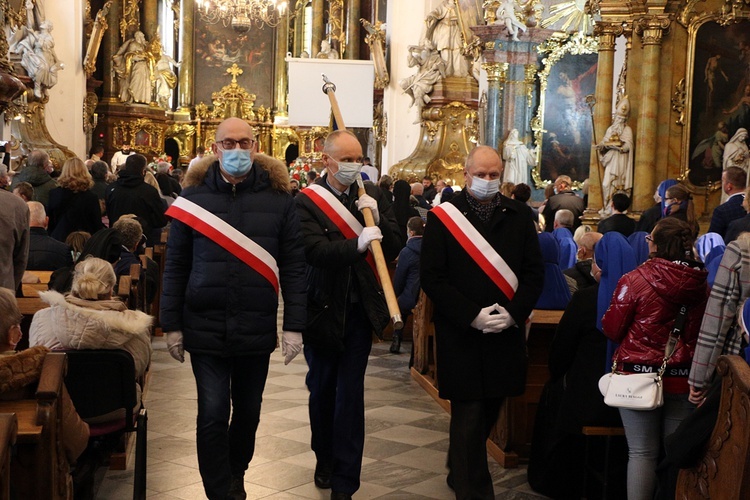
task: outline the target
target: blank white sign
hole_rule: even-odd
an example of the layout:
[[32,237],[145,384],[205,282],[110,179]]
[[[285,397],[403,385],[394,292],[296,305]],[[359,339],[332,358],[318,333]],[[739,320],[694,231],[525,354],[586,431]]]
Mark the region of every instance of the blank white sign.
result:
[[322,90],[324,83],[321,74],[325,74],[336,87],[335,93],[346,128],[371,128],[373,123],[373,101],[374,69],[372,61],[315,59],[307,58],[287,58],[289,82],[288,106],[289,110],[289,126],[328,126],[330,122],[331,110],[329,98]]

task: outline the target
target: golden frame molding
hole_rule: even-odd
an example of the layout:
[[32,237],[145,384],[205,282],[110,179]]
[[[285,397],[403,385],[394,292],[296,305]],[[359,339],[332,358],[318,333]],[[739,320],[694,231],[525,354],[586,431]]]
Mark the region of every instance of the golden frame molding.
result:
[[[722,26],[726,26],[744,21],[750,21],[750,5],[744,4],[745,8],[739,9],[737,0],[725,0],[725,4],[719,11],[707,11],[696,14],[692,9],[686,16],[684,11],[678,18],[691,21],[687,27],[688,39],[688,45],[686,73],[680,83],[684,82],[684,100],[684,104],[682,105],[681,116],[687,118],[682,126],[682,138],[681,143],[682,151],[680,171],[678,179],[686,185],[691,191],[695,192],[707,188],[692,183],[689,178],[690,170],[689,162],[690,154],[690,139],[692,128],[692,120],[691,122],[693,99],[692,92],[694,80],[697,35],[700,28],[708,22],[715,22]],[[719,190],[722,182],[712,182],[707,185],[711,192]],[[694,2],[689,2],[685,10],[694,8]],[[675,87],[675,98],[682,88]],[[673,101],[673,111],[677,111],[674,100]]]
[[[554,33],[551,38],[538,46],[537,51],[544,57],[541,62],[542,68],[537,74],[540,85],[538,110],[530,122],[534,145],[536,152],[536,164],[530,172],[536,189],[543,189],[553,182],[549,179],[542,179],[540,169],[543,134],[547,131],[544,128],[544,113],[549,75],[554,65],[567,55],[593,54],[598,53],[598,39],[591,35],[586,35],[578,33],[570,35],[563,33]],[[580,181],[574,181],[573,189],[582,189],[583,185]]]

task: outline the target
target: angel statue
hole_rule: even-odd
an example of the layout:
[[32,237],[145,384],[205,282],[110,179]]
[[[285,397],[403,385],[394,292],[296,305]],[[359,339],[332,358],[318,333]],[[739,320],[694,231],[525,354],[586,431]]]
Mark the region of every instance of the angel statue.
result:
[[170,108],[169,100],[172,94],[172,90],[177,86],[177,77],[172,68],[172,66],[179,68],[182,63],[175,60],[170,56],[162,51],[161,43],[157,37],[152,44],[151,53],[154,57],[159,57],[154,69],[154,77],[156,81],[156,101],[161,108]]
[[519,30],[525,33],[527,29],[526,25],[519,21],[516,15],[516,11],[519,7],[515,0],[503,0],[497,9],[496,14],[496,19],[495,24],[504,25],[509,35],[511,35],[513,41],[519,41],[518,34]]
[[399,84],[402,88],[404,92],[412,97],[412,106],[416,105],[419,111],[417,121],[414,123],[419,123],[421,119],[421,110],[423,106],[431,101],[431,99],[428,94],[432,91],[434,85],[446,76],[445,63],[431,41],[426,39],[421,46],[409,46],[408,63],[409,67],[418,67],[418,72],[400,81]]
[[57,83],[57,71],[64,69],[64,64],[57,59],[54,48],[54,41],[51,33],[53,26],[51,22],[45,20],[39,9],[32,0],[26,0],[25,5],[27,13],[27,21],[26,26],[22,26],[12,34],[9,50],[21,56],[21,65],[25,70],[34,83],[34,95],[40,99],[47,95],[49,89]]

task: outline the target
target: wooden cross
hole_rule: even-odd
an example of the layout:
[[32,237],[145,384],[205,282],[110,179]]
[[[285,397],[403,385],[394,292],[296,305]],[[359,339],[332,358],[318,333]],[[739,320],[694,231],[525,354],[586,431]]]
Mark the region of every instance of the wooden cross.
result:
[[238,67],[236,63],[235,63],[229,68],[227,68],[226,73],[231,74],[233,78],[232,79],[232,83],[235,84],[237,83],[237,76],[243,74],[243,70],[242,69]]

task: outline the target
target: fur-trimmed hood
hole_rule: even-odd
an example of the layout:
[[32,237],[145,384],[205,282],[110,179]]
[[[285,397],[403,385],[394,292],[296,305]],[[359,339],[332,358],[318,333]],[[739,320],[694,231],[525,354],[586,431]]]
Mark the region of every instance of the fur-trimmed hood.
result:
[[134,356],[137,374],[144,373],[151,356],[150,328],[154,318],[140,311],[130,310],[123,311],[91,308],[84,307],[68,302],[62,294],[52,290],[39,293],[41,299],[50,305],[48,309],[43,309],[35,314],[30,333],[30,342],[54,348],[56,340],[63,349],[124,349]]
[[[253,156],[253,168],[259,168],[267,172],[272,189],[282,192],[289,193],[291,190],[288,170],[283,163],[275,158],[256,152]],[[203,183],[207,172],[210,166],[219,159],[216,155],[208,155],[189,168],[185,178],[183,188],[194,186],[198,186]]]

